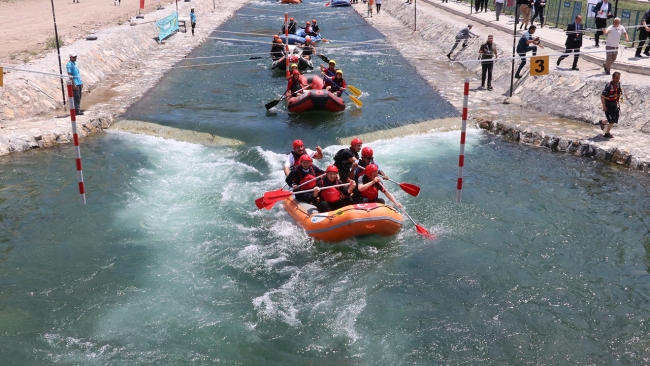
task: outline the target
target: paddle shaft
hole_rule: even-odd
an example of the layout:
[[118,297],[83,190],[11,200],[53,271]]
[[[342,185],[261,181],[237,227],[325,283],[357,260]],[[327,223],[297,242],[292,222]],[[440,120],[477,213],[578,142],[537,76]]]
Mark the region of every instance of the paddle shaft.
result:
[[[345,183],[343,184],[333,185],[331,186],[323,187],[323,189],[336,188],[349,185],[349,183]],[[311,188],[313,189],[299,191],[295,192],[292,192],[292,194],[296,194],[310,192],[314,191],[317,188]]]
[[[325,78],[331,82],[340,89],[342,88],[334,81],[334,80],[329,77],[325,75],[324,76]],[[351,95],[345,90],[340,90],[342,91],[349,96]],[[327,70],[325,71],[329,72],[331,71]]]

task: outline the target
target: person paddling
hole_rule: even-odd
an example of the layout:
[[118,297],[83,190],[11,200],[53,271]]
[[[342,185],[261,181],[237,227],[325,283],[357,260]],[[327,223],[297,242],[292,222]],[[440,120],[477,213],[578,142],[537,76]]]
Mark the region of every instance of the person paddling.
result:
[[339,97],[341,97],[342,93],[346,90],[347,86],[346,82],[343,78],[343,74],[342,70],[336,70],[336,76],[333,78],[326,78],[323,88],[327,90],[332,93],[334,93]]
[[322,149],[320,146],[316,146],[315,151],[305,148],[303,141],[299,139],[293,141],[292,146],[293,149],[288,155],[284,165],[284,170],[285,176],[289,175],[291,168],[297,167],[300,163],[299,159],[302,155],[306,154],[310,157],[314,159],[322,159],[323,155],[322,153]]
[[402,209],[402,206],[384,186],[381,182],[381,178],[378,174],[378,166],[374,164],[370,164],[366,168],[363,174],[358,178],[357,182],[356,195],[361,198],[363,198],[364,203],[376,203],[385,204],[385,200],[378,197],[379,191],[383,192],[386,197],[398,207]]
[[[304,190],[308,190],[316,187],[317,183],[315,178],[326,173],[323,170],[312,164],[312,158],[305,154],[300,157],[300,166],[293,168],[285,180],[286,184],[292,187],[296,192],[299,189]],[[318,206],[318,201],[313,192],[309,192],[299,193],[295,195],[296,200],[313,204],[314,206]],[[302,186],[298,188],[301,184]]]
[[288,27],[288,33],[289,34],[296,34],[297,24],[294,19],[295,18],[290,18],[289,23],[287,24],[283,24],[281,31],[282,34],[285,34],[285,32],[287,29],[287,28],[284,27]]
[[334,165],[338,168],[340,177],[343,182],[347,182],[355,176],[349,174],[357,167],[359,156],[359,152],[361,151],[363,142],[360,138],[354,138],[351,142],[351,144],[349,148],[340,149],[334,156]]
[[313,19],[312,22],[311,26],[312,30],[311,35],[314,36],[318,36],[320,33],[320,28],[318,24],[316,19]]
[[298,70],[294,70],[291,77],[288,81],[287,88],[285,94],[288,98],[289,94],[291,96],[296,97],[298,93],[303,93],[303,89],[307,89],[309,86],[301,80],[301,74]]
[[329,68],[326,68],[322,65],[320,65],[321,71],[322,71],[322,75],[330,77],[334,77],[336,74],[336,61],[334,60],[329,60],[328,67]]
[[301,56],[307,60],[311,60],[311,55],[316,53],[316,50],[314,45],[311,41],[311,37],[306,35],[305,40],[305,44],[299,44],[298,46],[303,49],[302,50]]
[[270,54],[272,61],[276,61],[284,57],[285,46],[282,42],[282,41],[278,35],[275,35],[274,38],[271,49]]
[[344,186],[332,188],[326,188],[336,185],[342,184],[342,182],[338,176],[338,167],[331,165],[326,168],[326,175],[325,179],[319,180],[318,186],[313,195],[319,197],[320,201],[318,205],[318,212],[327,212],[339,209],[345,206],[353,204],[351,197],[357,184],[352,180],[348,186]]
[[383,172],[379,166],[374,160],[374,153],[372,148],[368,147],[364,147],[361,151],[361,159],[358,161],[358,165],[355,170],[354,175],[354,179],[355,181],[363,174],[365,169],[368,165],[373,164],[377,165],[379,170],[378,171],[379,175],[385,180],[389,180],[389,176]]

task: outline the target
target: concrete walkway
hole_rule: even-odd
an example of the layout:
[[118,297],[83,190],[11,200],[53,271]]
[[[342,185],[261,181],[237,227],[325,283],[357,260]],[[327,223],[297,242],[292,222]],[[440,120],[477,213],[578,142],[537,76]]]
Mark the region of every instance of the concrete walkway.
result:
[[[460,2],[440,3],[440,1],[418,0],[467,19],[468,24],[479,23],[506,33],[513,34],[514,28],[514,16],[501,14],[498,23],[496,19],[496,13],[492,10],[485,12],[475,13],[468,3]],[[617,60],[612,67],[612,71],[623,71],[646,75],[650,75],[650,58],[645,57],[641,58],[634,57],[636,48],[626,48],[621,45]],[[535,24],[538,27],[534,36],[539,36],[546,49],[539,52],[541,55],[565,51],[566,36],[564,32],[566,25],[556,28],[546,25],[540,29],[537,18]],[[602,55],[598,53],[581,55],[581,59],[592,62],[597,65],[603,65],[605,57],[603,37],[601,36],[600,48],[596,48],[593,38],[585,36],[583,42],[582,52],[603,51]],[[626,29],[631,39],[635,29]],[[517,29],[517,33],[519,36],[525,31]],[[564,64],[572,62],[572,56],[569,60],[565,60]]]

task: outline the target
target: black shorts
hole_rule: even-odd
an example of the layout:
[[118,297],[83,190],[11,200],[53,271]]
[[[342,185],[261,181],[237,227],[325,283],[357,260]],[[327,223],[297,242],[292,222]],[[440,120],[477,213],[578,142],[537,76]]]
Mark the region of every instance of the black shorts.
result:
[[620,109],[617,102],[606,102],[605,106],[606,106],[607,111],[605,113],[608,123],[614,124],[618,123]]

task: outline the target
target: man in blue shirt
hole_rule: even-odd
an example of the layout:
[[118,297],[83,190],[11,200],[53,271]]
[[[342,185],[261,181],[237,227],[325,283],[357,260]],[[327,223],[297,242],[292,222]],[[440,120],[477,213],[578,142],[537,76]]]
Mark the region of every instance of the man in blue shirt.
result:
[[194,31],[196,24],[196,16],[194,10],[194,8],[191,8],[190,17],[191,22],[192,36],[194,36]]
[[76,53],[72,52],[69,56],[70,61],[66,65],[67,73],[72,77],[73,97],[76,111],[76,115],[83,115],[83,112],[81,111],[80,104],[82,93],[83,84],[77,63],[76,64],[77,57]]
[[526,64],[526,53],[532,50],[532,55],[536,57],[537,46],[544,48],[540,43],[539,37],[533,38],[532,34],[534,34],[536,30],[536,26],[531,25],[526,33],[524,32],[517,45],[516,50],[517,54],[522,57],[521,62],[517,71],[514,78],[522,78],[520,72]]

